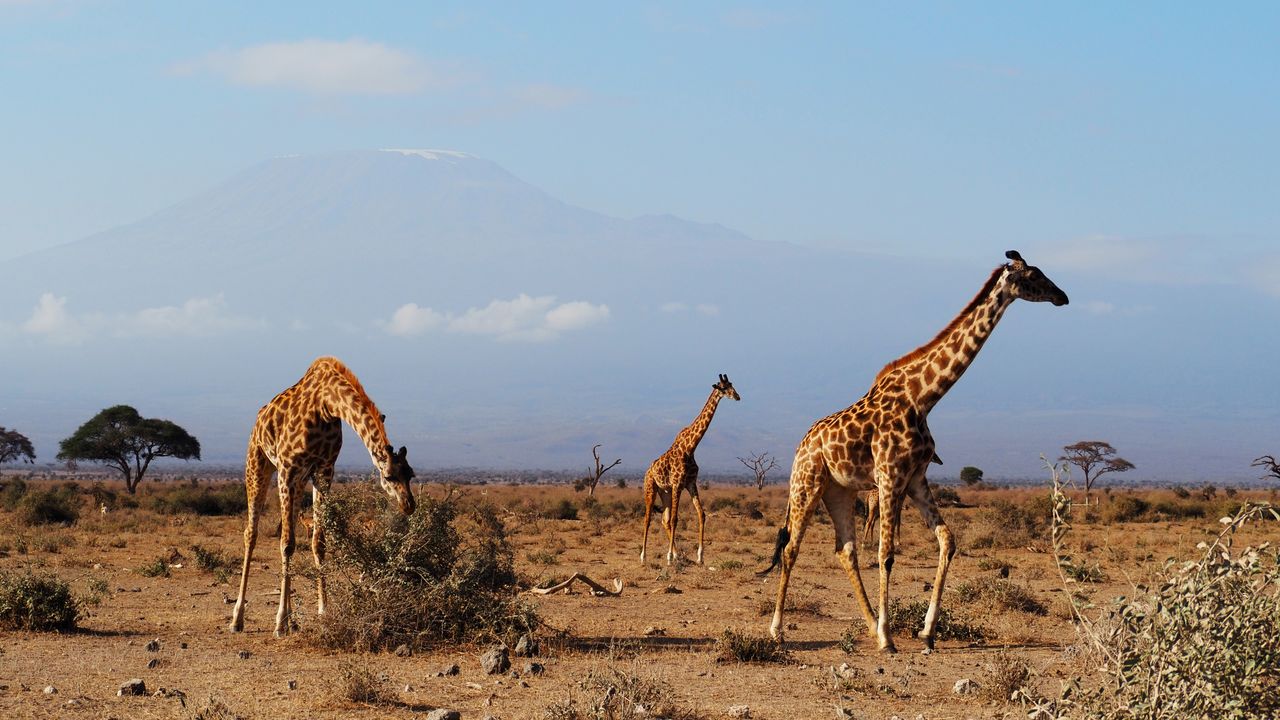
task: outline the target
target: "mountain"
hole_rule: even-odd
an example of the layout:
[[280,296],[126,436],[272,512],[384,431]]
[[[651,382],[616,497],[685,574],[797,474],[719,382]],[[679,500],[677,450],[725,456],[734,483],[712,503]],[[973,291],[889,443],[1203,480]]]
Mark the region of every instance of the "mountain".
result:
[[[388,417],[392,436],[419,466],[577,468],[598,441],[630,471],[640,472],[696,414],[718,373],[727,372],[745,399],[722,407],[698,456],[707,469],[735,470],[736,456],[767,449],[786,461],[810,422],[857,400],[882,364],[930,339],[979,288],[1005,248],[964,266],[757,241],[733,230],[660,214],[621,220],[562,202],[484,159],[452,151],[390,150],[273,158],[149,218],[7,263],[0,272],[0,341],[9,347],[4,369],[18,380],[0,401],[0,424],[21,429],[35,439],[41,459],[52,459],[58,441],[100,408],[123,401],[186,426],[204,442],[206,460],[238,462],[257,408],[297,379],[314,356],[333,353],[349,363]],[[1074,299],[1069,307],[1013,306],[977,362],[930,418],[948,476],[970,463],[996,475],[1039,475],[1038,456],[1085,437],[1111,440],[1147,476],[1248,475],[1247,459],[1273,449],[1276,412],[1264,398],[1276,396],[1268,363],[1276,342],[1213,320],[1214,308],[1251,301],[1223,288],[1125,285],[1043,267]],[[1146,311],[1091,315],[1080,301],[1092,296]],[[1194,345],[1204,341],[1234,350],[1216,355]],[[362,451],[348,447],[343,462],[365,463]],[[1275,304],[1254,309],[1263,320],[1276,320]]]

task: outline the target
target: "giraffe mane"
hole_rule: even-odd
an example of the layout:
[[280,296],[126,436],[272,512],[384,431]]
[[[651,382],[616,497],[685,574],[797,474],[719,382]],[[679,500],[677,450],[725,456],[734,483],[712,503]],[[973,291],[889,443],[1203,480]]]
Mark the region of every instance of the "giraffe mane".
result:
[[374,427],[382,436],[386,436],[385,426],[382,415],[376,405],[369,396],[356,376],[342,361],[335,357],[330,356],[318,358],[311,367],[326,366],[336,374],[349,385],[361,407],[369,413]]
[[959,313],[931,340],[899,358],[885,365],[876,376],[875,382],[879,382],[887,374],[922,357],[933,347],[949,335],[965,317],[969,316],[988,296],[997,283],[1003,272],[1007,269],[1008,265],[1000,265],[995,268],[985,283],[963,310]]

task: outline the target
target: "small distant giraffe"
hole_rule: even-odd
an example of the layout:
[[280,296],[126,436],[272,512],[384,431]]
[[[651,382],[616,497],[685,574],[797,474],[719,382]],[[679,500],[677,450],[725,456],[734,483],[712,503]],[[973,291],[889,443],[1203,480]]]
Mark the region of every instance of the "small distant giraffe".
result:
[[644,533],[640,558],[642,565],[646,558],[647,540],[655,499],[660,497],[663,505],[663,524],[670,538],[666,559],[669,565],[676,556],[675,540],[680,492],[687,489],[699,518],[699,538],[696,563],[702,564],[703,556],[705,514],[698,494],[697,483],[698,467],[694,459],[694,452],[707,430],[721,399],[727,397],[739,402],[740,396],[725,374],[720,374],[718,382],[712,386],[712,391],[700,413],[690,425],[678,433],[669,449],[655,460],[647,470],[644,478],[645,508]]
[[[923,630],[918,634],[928,648],[933,648],[940,599],[955,543],[938,511],[924,475],[935,454],[935,444],[925,421],[928,413],[970,365],[1009,305],[1016,299],[1066,305],[1069,298],[1037,268],[1027,265],[1016,250],[1005,253],[1010,263],[997,267],[971,302],[933,340],[887,365],[877,376],[870,390],[855,405],[815,422],[798,446],[791,473],[787,518],[779,533],[772,564],[761,575],[781,563],[781,573],[770,634],[781,640],[783,609],[789,580],[807,524],[820,499],[825,504],[836,533],[836,551],[853,587],[870,634],[876,637],[881,651],[895,651],[888,627],[888,589],[893,560],[894,538],[903,501],[908,494],[939,543],[939,562]],[[880,541],[878,614],[872,610],[858,569],[853,516],[856,493],[875,488],[878,492]]]
[[[341,424],[343,420],[358,433],[379,472],[381,486],[405,515],[412,515],[416,506],[410,483],[415,474],[407,462],[404,446],[397,453],[387,439],[383,417],[365,392],[355,375],[339,360],[332,357],[319,357],[296,384],[282,392],[260,410],[248,446],[245,475],[248,515],[244,537],[245,551],[238,599],[234,607],[230,628],[234,632],[242,631],[250,564],[256,539],[258,517],[262,513],[273,471],[278,477],[281,524],[281,592],[275,626],[276,637],[289,633],[292,611],[290,576],[299,500],[309,480],[312,484],[313,506],[317,513],[330,486],[342,442]],[[324,614],[327,597],[322,565],[325,553],[324,536],[319,522],[313,520],[311,548],[318,571],[317,614]]]

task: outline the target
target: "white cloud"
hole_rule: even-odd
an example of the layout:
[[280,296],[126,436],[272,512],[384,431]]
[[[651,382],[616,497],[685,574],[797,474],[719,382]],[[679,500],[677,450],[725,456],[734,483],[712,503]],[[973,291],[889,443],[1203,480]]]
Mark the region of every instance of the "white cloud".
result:
[[1110,314],[1115,310],[1115,306],[1109,302],[1098,300],[1093,300],[1085,303],[1085,310],[1092,314],[1101,315]]
[[43,293],[31,316],[22,326],[23,331],[30,334],[44,337],[52,341],[66,343],[77,342],[83,339],[87,332],[84,326],[66,310],[67,298],[57,297],[50,293]]
[[681,302],[669,302],[664,304],[660,308],[660,310],[665,313],[681,313],[687,311],[688,307],[687,305]]
[[1102,271],[1110,269],[1149,265],[1160,254],[1156,243],[1110,236],[1096,235],[1071,240],[1037,251],[1036,257],[1029,257],[1028,263],[1044,268],[1050,275],[1055,270],[1080,271]]
[[234,316],[229,311],[222,295],[205,298],[193,298],[178,306],[163,306],[143,309],[133,313],[110,315],[93,313],[76,316],[67,309],[67,298],[45,293],[41,297],[31,316],[22,326],[23,332],[61,343],[79,343],[92,336],[105,334],[120,337],[148,337],[207,336],[266,326],[263,321]]
[[494,300],[486,306],[471,308],[459,315],[444,313],[412,303],[401,306],[383,326],[387,333],[402,336],[413,336],[441,327],[450,332],[490,336],[500,340],[527,341],[535,342],[550,340],[565,332],[581,329],[608,319],[610,311],[607,305],[578,301],[556,304],[554,296],[531,297],[525,293],[510,300]]
[[610,315],[610,311],[607,305],[596,305],[583,301],[574,301],[557,306],[546,313],[546,319],[547,327],[554,331],[566,331],[578,329],[607,320]]
[[408,336],[416,335],[438,326],[444,321],[444,316],[428,308],[422,308],[414,303],[407,303],[396,310],[386,328],[391,335]]
[[266,43],[236,50],[215,52],[194,61],[173,66],[173,72],[184,75],[206,72],[219,76],[238,86],[286,88],[324,95],[344,94],[389,95],[415,94],[427,88],[450,84],[453,80],[444,72],[413,53],[357,38],[341,41],[311,39],[294,42]]
[[534,83],[517,88],[512,93],[515,100],[521,104],[546,109],[559,109],[576,104],[584,100],[587,96],[585,92],[576,88],[545,83]]
[[212,297],[188,299],[182,306],[166,306],[143,309],[134,314],[120,316],[109,322],[115,335],[122,336],[142,336],[161,337],[184,336],[206,336],[263,326],[264,322],[233,316],[229,311],[224,297],[220,294]]
[[720,309],[717,305],[705,303],[697,304],[691,307],[684,302],[672,301],[664,304],[659,307],[661,312],[671,314],[682,314],[691,311],[706,317],[717,317],[720,313]]
[[699,314],[710,317],[714,317],[720,315],[720,309],[717,305],[704,303],[696,305],[696,310]]

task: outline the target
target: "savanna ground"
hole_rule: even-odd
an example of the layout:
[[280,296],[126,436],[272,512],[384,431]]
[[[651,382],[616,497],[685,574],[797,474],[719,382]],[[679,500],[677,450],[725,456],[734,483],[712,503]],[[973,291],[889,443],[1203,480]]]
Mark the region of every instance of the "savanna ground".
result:
[[[1025,711],[1006,700],[1011,675],[1030,669],[1029,688],[1055,697],[1064,681],[1093,672],[1079,651],[1067,594],[1049,545],[1047,488],[958,489],[962,506],[942,510],[960,540],[943,603],[962,639],[941,639],[927,656],[909,629],[898,634],[898,654],[881,654],[866,634],[849,585],[834,555],[832,528],[821,508],[805,537],[790,594],[784,662],[747,663],[720,660],[717,642],[727,629],[759,636],[766,633],[778,576],[755,577],[771,555],[787,489],[711,485],[700,493],[709,510],[705,566],[664,563],[665,534],[655,516],[647,565],[638,563],[642,519],[639,487],[599,487],[593,500],[565,485],[490,485],[462,487],[460,503],[493,505],[513,544],[516,572],[529,585],[564,579],[577,570],[607,585],[616,577],[626,584],[621,597],[594,597],[578,585],[576,593],[528,597],[541,618],[541,674],[484,675],[477,660],[485,645],[445,645],[407,655],[326,650],[317,645],[308,535],[299,532],[295,609],[299,631],[281,640],[272,636],[280,567],[274,496],[255,551],[245,632],[235,635],[226,629],[238,583],[244,516],[235,506],[243,487],[234,480],[145,481],[134,504],[107,478],[95,498],[83,477],[73,501],[81,510],[75,523],[26,525],[21,503],[0,504],[0,570],[51,572],[68,582],[83,606],[78,629],[66,633],[0,631],[0,717],[191,718],[412,717],[442,706],[459,710],[464,718],[571,718],[568,707],[588,708],[603,690],[589,679],[614,672],[649,682],[680,717],[727,717],[729,706],[749,705],[752,718],[830,718],[844,707],[856,718],[1024,718]],[[1196,544],[1218,532],[1217,519],[1246,497],[1274,500],[1274,491],[1194,492],[1163,490],[1095,492],[1100,505],[1076,516],[1067,545],[1082,569],[1083,589],[1099,605],[1153,577],[1168,558],[1193,558]],[[934,538],[908,506],[890,593],[905,605],[926,600],[938,553]],[[342,677],[354,671],[379,687],[381,703],[354,702]],[[677,541],[690,557],[696,546],[696,520],[686,497]],[[873,550],[860,550],[868,592],[879,586]],[[116,689],[131,677],[145,680],[147,697],[117,697]],[[1259,544],[1274,525],[1246,526],[1240,543]],[[980,693],[957,696],[952,687],[963,677],[978,681]],[[27,480],[28,490],[61,487],[65,479]],[[443,497],[445,487],[431,482],[415,489],[420,496]],[[458,675],[437,675],[452,663],[461,667]],[[99,512],[104,497],[116,507]],[[511,658],[518,674],[524,660]]]

